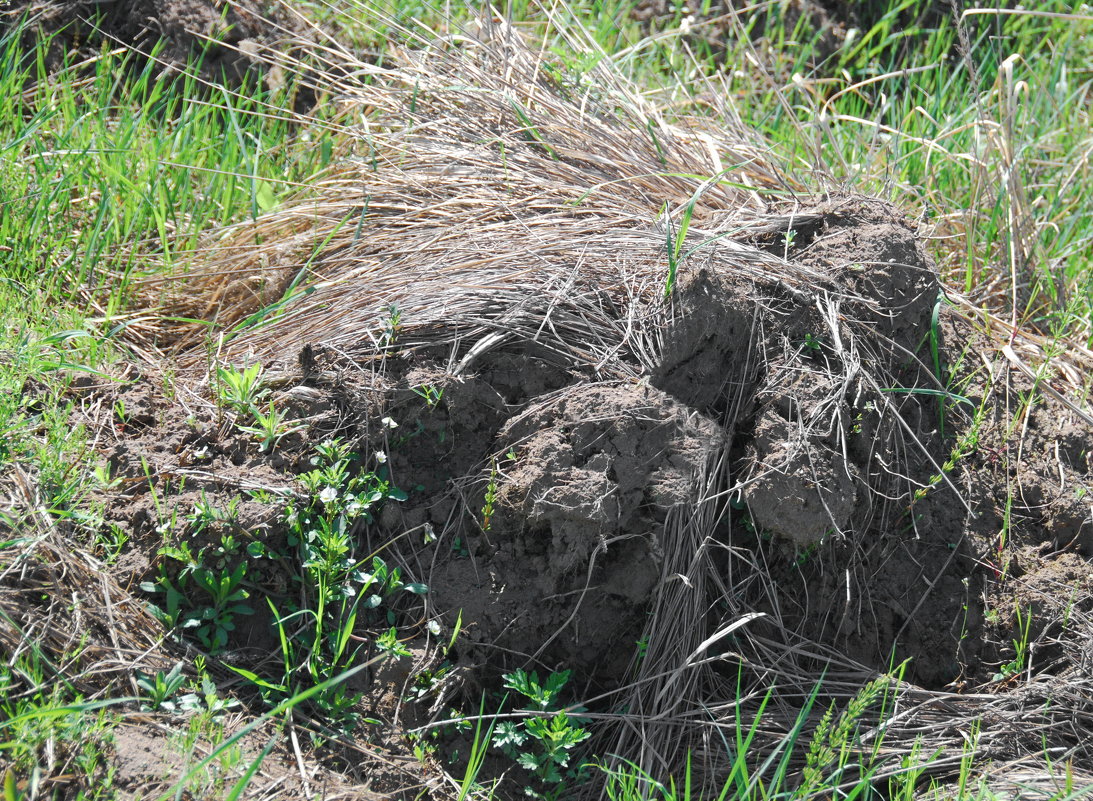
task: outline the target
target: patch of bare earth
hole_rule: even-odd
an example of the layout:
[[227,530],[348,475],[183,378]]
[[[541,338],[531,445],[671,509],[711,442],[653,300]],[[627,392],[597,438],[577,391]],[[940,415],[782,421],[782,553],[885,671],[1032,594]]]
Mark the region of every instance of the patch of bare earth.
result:
[[198,77],[205,82],[237,85],[247,76],[264,75],[271,86],[283,83],[285,76],[276,66],[271,69],[264,59],[307,32],[300,16],[280,4],[243,0],[216,2],[212,0],[113,0],[104,3],[91,0],[14,0],[0,8],[0,32],[27,19],[26,45],[32,45],[34,39],[49,40],[44,65],[51,71],[97,56],[104,45],[129,49],[138,64],[154,56],[160,78],[181,72],[189,65],[200,61]]

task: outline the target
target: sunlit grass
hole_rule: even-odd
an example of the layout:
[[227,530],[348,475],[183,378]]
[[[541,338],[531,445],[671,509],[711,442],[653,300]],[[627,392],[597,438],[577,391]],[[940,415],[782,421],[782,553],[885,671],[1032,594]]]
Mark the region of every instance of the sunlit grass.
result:
[[253,85],[231,90],[206,86],[193,77],[159,78],[163,66],[151,60],[139,67],[129,55],[110,52],[49,77],[43,71],[44,42],[35,53],[23,54],[13,32],[0,45],[0,173],[0,237],[8,254],[3,275],[69,302],[88,296],[109,312],[127,304],[130,279],[147,272],[148,268],[171,269],[196,246],[202,233],[214,226],[269,210],[283,194],[331,158],[331,145],[301,137],[286,93],[268,93]]

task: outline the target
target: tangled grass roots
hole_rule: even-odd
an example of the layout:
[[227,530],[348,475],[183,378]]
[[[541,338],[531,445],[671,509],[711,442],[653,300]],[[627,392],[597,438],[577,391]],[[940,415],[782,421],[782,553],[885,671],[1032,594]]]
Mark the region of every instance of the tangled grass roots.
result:
[[[898,384],[891,372],[922,335],[915,320],[936,298],[936,279],[920,265],[895,265],[911,274],[905,286],[860,284],[813,261],[794,261],[786,232],[816,226],[840,204],[801,196],[802,189],[769,160],[762,142],[739,125],[710,126],[700,121],[671,122],[603,61],[578,84],[567,83],[508,27],[484,19],[480,30],[398,51],[381,67],[359,61],[333,44],[309,57],[331,69],[314,81],[349,139],[332,168],[273,213],[218,230],[175,278],[146,282],[147,299],[168,317],[212,319],[226,331],[221,356],[230,361],[284,362],[305,343],[321,344],[357,363],[378,363],[392,343],[384,333],[393,306],[401,313],[397,350],[446,352],[452,374],[468,373],[487,351],[528,351],[596,381],[666,377],[682,337],[694,343],[714,339],[727,318],[700,300],[718,287],[735,286],[745,328],[742,351],[754,354],[754,364],[737,370],[737,383],[764,397],[800,395],[800,444],[835,425],[846,397],[865,394],[878,404],[877,448],[936,462],[901,408],[915,401],[879,391]],[[745,720],[758,709],[765,686],[779,687],[756,732],[773,749],[814,687],[818,666],[826,664],[825,695],[850,699],[875,672],[774,622],[752,634],[754,601],[771,591],[766,566],[714,540],[731,494],[763,482],[762,470],[732,473],[726,446],[719,446],[697,482],[694,503],[670,516],[663,533],[663,577],[651,601],[646,655],[611,705],[631,710],[600,729],[598,752],[620,755],[657,777],[679,769],[689,749],[701,758],[703,773],[717,776],[738,715]],[[1060,687],[1030,683],[1021,696],[956,696],[899,685],[900,699],[870,736],[898,756],[919,740],[922,754],[946,749],[932,769],[955,770],[969,724],[981,718],[980,744],[989,758],[1025,759],[1041,753],[1045,742],[1060,755],[1076,754],[1093,704],[1087,680]],[[859,503],[843,514],[846,531],[864,531],[906,506],[912,485],[875,459],[850,478]],[[831,342],[827,366],[809,391],[793,386],[785,341],[766,328],[789,309]],[[203,328],[151,331],[160,343],[172,337],[183,362],[197,372],[204,364]],[[735,401],[689,399],[730,433],[752,401],[741,388]],[[736,680],[717,667],[728,641],[737,660],[754,671],[739,704]],[[1054,711],[1030,734],[1026,719],[1050,695]],[[669,294],[666,251],[686,259]],[[689,215],[690,227],[677,249],[676,234]],[[921,369],[912,379],[929,386],[930,371]],[[722,96],[712,84],[705,88],[712,103]]]

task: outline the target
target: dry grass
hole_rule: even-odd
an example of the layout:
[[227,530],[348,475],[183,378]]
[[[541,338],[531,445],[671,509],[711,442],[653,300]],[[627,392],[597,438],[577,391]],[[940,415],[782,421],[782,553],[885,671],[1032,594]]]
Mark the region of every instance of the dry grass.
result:
[[163,652],[164,628],[139,599],[108,577],[101,562],[60,533],[48,511],[44,509],[33,477],[15,464],[12,474],[12,517],[8,517],[5,536],[16,534],[18,546],[0,549],[0,638],[7,653],[17,655],[27,652],[44,666],[46,673],[91,701],[116,687],[119,678],[137,692],[133,670],[154,672],[170,669],[172,663]]
[[[735,228],[737,240],[771,226],[774,203],[792,198],[794,186],[767,160],[762,145],[744,131],[719,129],[704,121],[668,123],[633,90],[606,91],[601,80],[582,87],[560,87],[538,54],[526,48],[511,30],[499,26],[482,31],[482,41],[432,42],[427,49],[398,51],[398,68],[376,68],[342,53],[338,65],[358,79],[335,78],[326,102],[344,107],[339,117],[351,138],[337,165],[273,214],[223,230],[194,259],[178,291],[161,299],[161,279],[148,289],[166,314],[209,319],[227,327],[255,313],[277,324],[232,337],[228,353],[267,360],[283,354],[283,341],[307,342],[318,329],[325,343],[357,356],[376,347],[391,305],[401,310],[406,345],[431,340],[428,332],[458,319],[465,339],[496,326],[517,328],[521,305],[555,302],[556,348],[618,339],[616,330],[596,334],[597,325],[618,326],[619,310],[655,301],[667,282],[664,222],[656,212],[666,202],[676,227],[689,200],[699,191],[687,245]],[[762,251],[723,238],[715,250],[748,275],[778,275],[795,286],[813,284],[817,277]]]

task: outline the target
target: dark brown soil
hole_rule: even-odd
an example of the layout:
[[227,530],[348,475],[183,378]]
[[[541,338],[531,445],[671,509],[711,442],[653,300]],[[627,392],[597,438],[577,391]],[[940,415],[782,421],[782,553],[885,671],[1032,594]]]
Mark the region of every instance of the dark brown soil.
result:
[[493,451],[492,480],[498,487],[495,509],[480,521],[481,531],[469,535],[476,548],[469,558],[449,560],[432,575],[439,609],[461,609],[468,636],[460,648],[494,670],[533,666],[548,670],[573,669],[584,679],[616,684],[624,675],[641,634],[647,602],[660,577],[661,544],[656,533],[673,509],[682,508],[693,494],[693,479],[719,444],[721,435],[715,423],[688,410],[650,386],[580,385],[540,397],[511,418],[487,447]]
[[16,0],[0,10],[0,31],[25,17],[31,20],[31,36],[52,37],[46,66],[55,70],[67,60],[71,63],[98,53],[104,44],[124,46],[137,55],[149,56],[157,45],[156,57],[165,74],[182,68],[201,55],[200,76],[207,80],[237,84],[248,74],[262,74],[267,70],[258,57],[261,52],[273,49],[300,32],[298,23],[276,3],[261,3],[256,0],[234,0],[224,3],[207,0],[114,0],[105,3],[88,0]]

